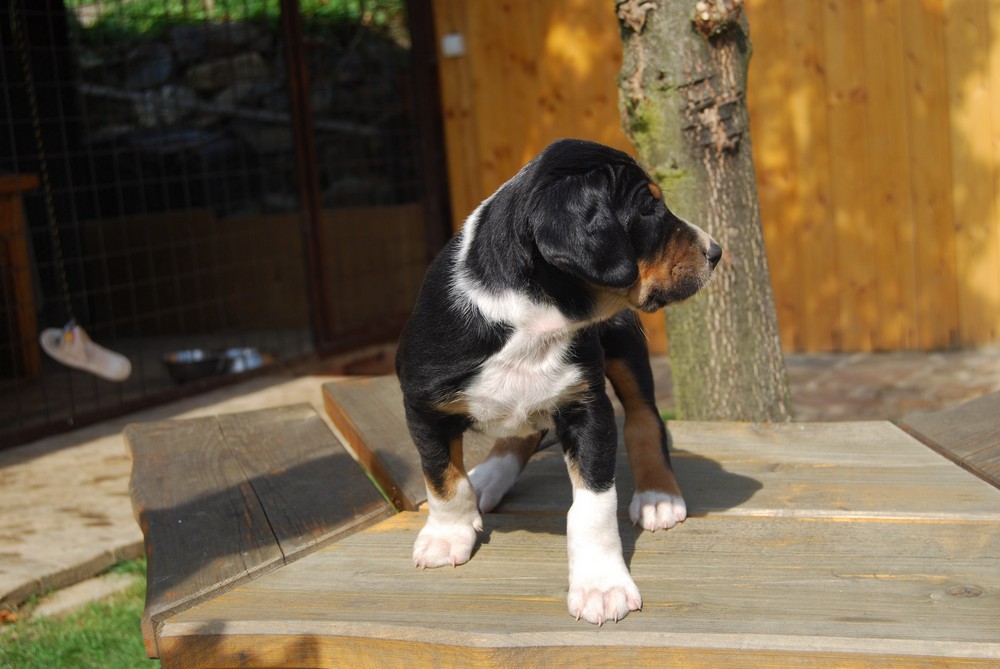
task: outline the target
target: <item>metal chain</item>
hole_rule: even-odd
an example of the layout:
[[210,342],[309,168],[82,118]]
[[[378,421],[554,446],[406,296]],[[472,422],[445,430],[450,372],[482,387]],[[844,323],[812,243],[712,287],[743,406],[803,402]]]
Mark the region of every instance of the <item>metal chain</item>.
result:
[[65,310],[71,324],[75,322],[59,232],[58,231],[55,207],[41,127],[36,94],[25,36],[21,28],[20,13],[21,0],[9,0],[11,29],[20,60],[32,119],[41,178],[50,226],[50,234],[54,250],[54,259],[58,277],[61,283]]

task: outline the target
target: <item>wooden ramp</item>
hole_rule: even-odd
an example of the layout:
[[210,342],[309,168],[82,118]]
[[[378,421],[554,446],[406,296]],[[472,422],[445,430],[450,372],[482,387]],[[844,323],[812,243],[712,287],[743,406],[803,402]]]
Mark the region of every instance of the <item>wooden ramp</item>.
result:
[[[676,466],[692,516],[677,528],[653,534],[635,531],[624,514],[632,488],[623,457],[619,459],[619,490],[625,557],[643,596],[643,610],[599,628],[571,619],[566,610],[565,515],[571,492],[558,448],[539,452],[499,510],[485,516],[485,533],[470,563],[455,569],[415,570],[410,559],[412,543],[425,518],[421,512],[404,512],[162,620],[155,634],[163,667],[500,667],[612,665],[654,667],[1000,666],[1000,491],[885,422],[768,426],[675,422]],[[324,390],[337,425],[379,477],[393,476],[397,496],[419,505],[417,463],[405,433],[394,379],[376,379],[328,385]]]
[[393,510],[309,405],[295,405],[273,409],[187,420],[171,420],[126,426],[123,436],[133,461],[130,492],[134,513],[144,535],[147,560],[147,598],[141,624],[147,654],[156,658],[158,633],[163,620],[236,585],[260,576],[320,547],[392,515]]
[[934,412],[913,414],[900,421],[900,427],[927,445],[995,486],[1000,487],[1000,390],[955,407]]

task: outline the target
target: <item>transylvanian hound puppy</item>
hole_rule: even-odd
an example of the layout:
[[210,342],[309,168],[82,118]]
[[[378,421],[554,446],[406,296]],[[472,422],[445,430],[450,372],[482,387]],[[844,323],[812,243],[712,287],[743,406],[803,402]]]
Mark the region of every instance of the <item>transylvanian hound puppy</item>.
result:
[[[659,188],[632,157],[611,148],[577,139],[555,142],[483,202],[429,267],[417,302],[400,340],[396,361],[409,429],[419,451],[428,492],[429,516],[414,545],[413,560],[421,568],[468,562],[482,523],[480,513],[492,510],[514,482],[546,430],[554,430],[563,447],[573,489],[573,502],[568,513],[569,613],[593,623],[618,620],[641,607],[641,598],[624,562],[617,522],[617,497],[614,482],[617,436],[613,407],[605,391],[605,374],[626,410],[625,443],[637,486],[629,508],[631,520],[648,530],[668,528],[686,518],[686,506],[669,463],[669,435],[657,411],[646,343],[635,309],[649,312],[691,296],[707,283],[723,251],[704,231],[670,213]],[[463,465],[462,434],[469,429],[500,438],[486,460],[468,475]]]

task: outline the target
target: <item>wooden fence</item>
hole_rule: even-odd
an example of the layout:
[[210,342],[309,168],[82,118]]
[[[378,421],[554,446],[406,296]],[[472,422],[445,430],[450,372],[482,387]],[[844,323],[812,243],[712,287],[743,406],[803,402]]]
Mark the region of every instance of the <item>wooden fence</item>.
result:
[[[863,351],[988,345],[1000,339],[1000,0],[749,0],[747,8],[753,43],[748,101],[763,220],[783,346],[788,351]],[[465,53],[441,59],[441,86],[455,227],[477,204],[555,137],[578,136],[632,150],[619,125],[616,79],[622,58],[619,31],[611,0],[505,0],[501,2],[433,1],[438,36],[462,34]],[[656,350],[665,346],[661,317],[647,320]]]

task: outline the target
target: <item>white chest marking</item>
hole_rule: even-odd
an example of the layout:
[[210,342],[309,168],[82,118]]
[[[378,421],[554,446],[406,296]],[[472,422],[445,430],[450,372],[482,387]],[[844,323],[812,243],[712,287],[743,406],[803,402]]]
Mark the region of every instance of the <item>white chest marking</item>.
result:
[[478,210],[469,217],[463,232],[463,239],[453,280],[453,293],[457,303],[489,321],[506,323],[513,327],[514,333],[501,350],[489,358],[462,396],[475,423],[474,428],[491,436],[524,436],[552,426],[551,415],[565,399],[577,393],[583,380],[581,371],[566,360],[574,333],[587,324],[571,321],[554,306],[535,303],[513,289],[495,293],[486,290],[466,274],[462,264],[478,224]]
[[566,361],[567,351],[570,343],[571,331],[565,329],[557,333],[541,333],[524,328],[516,328],[515,333],[501,351],[487,360],[480,372],[463,394],[477,429],[491,436],[526,436],[539,430],[552,427],[551,415],[566,399],[577,392],[583,380],[580,370]]

